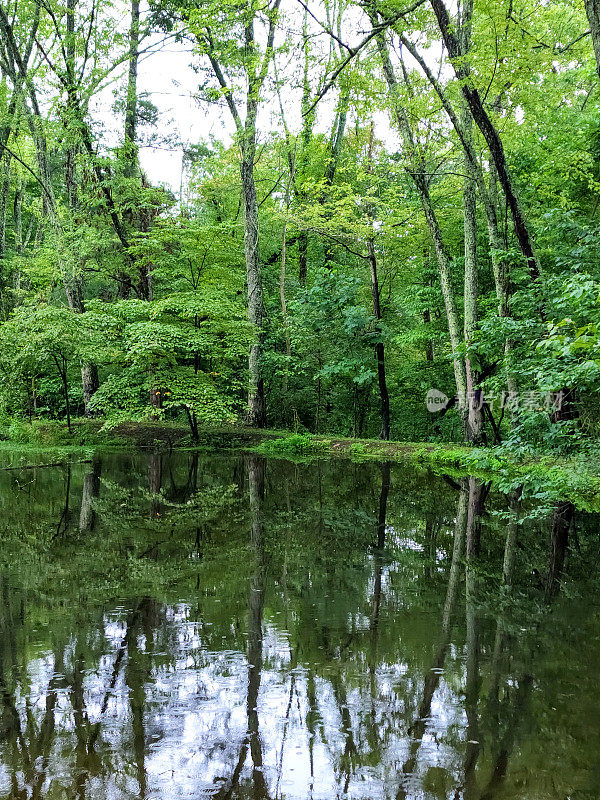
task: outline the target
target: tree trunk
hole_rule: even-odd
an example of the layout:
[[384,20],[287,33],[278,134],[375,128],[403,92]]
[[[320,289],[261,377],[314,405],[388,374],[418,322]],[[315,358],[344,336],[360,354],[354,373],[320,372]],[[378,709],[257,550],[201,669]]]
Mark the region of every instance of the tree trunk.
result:
[[242,150],[241,176],[245,218],[245,228],[244,241],[247,281],[248,319],[254,331],[255,339],[250,348],[249,363],[249,382],[247,416],[248,424],[255,427],[264,427],[266,423],[266,413],[262,367],[262,356],[264,336],[263,324],[264,316],[262,289],[262,279],[259,255],[259,239],[258,204],[254,173],[254,162],[256,146],[255,122],[256,118],[256,103],[249,99],[249,106],[254,108],[247,123]]
[[[500,254],[509,246],[501,238],[498,221],[497,184],[497,174],[493,161],[490,166],[490,187],[487,186],[483,170],[475,149],[472,132],[472,115],[469,115],[471,124],[467,130],[456,113],[447,93],[413,44],[404,36],[400,34],[400,40],[417,62],[430,83],[438,95],[463,147],[467,172],[475,182],[485,211],[491,260],[500,317],[509,317],[510,278],[505,261]],[[518,389],[516,379],[510,365],[510,359],[515,343],[507,339],[505,346],[505,352],[508,392],[514,392]],[[466,49],[470,39],[463,32],[462,47]]]
[[137,151],[137,106],[138,102],[137,89],[139,34],[139,25],[140,13],[139,0],[131,0],[131,17],[129,35],[129,63],[125,118],[124,140],[125,144],[125,177],[134,177],[138,166]]
[[81,532],[93,530],[96,515],[93,506],[93,500],[98,497],[100,488],[101,462],[95,459],[92,464],[90,471],[85,474],[84,478],[79,523],[79,531]]
[[[138,179],[142,189],[146,187],[146,181],[140,170],[139,163],[137,137],[138,109],[138,94],[137,89],[140,31],[140,7],[139,0],[130,0],[129,58],[128,79],[125,114],[123,155],[124,161],[124,177],[130,179]],[[152,277],[150,265],[144,264],[138,267],[137,297],[147,301],[152,299]],[[147,232],[149,226],[147,209],[140,208],[137,212],[133,210],[124,213],[124,220],[135,229]],[[118,277],[118,299],[128,299],[133,289],[133,279],[125,272],[121,272]]]
[[[301,109],[302,115],[301,147],[298,159],[298,171],[300,178],[300,182],[304,181],[308,173],[308,162],[309,158],[308,149],[311,140],[315,115],[311,108],[311,92],[309,76],[309,48],[308,13],[306,7],[303,22],[303,51],[304,56]],[[301,230],[298,237],[299,253],[299,281],[302,288],[306,285],[308,262],[308,232]],[[301,188],[298,193],[300,201],[306,200],[305,193]]]
[[[450,260],[444,242],[441,229],[431,199],[426,167],[423,157],[418,151],[405,110],[398,100],[398,87],[384,34],[378,34],[376,40],[392,104],[393,113],[410,161],[407,170],[412,179],[420,199],[428,228],[436,254],[452,350],[454,373],[459,402],[464,415],[466,408],[466,378],[464,361],[460,355],[460,348],[463,341],[456,300],[450,277]],[[374,26],[378,24],[377,14],[371,12],[371,21]]]
[[54,360],[57,366],[60,376],[63,389],[63,393],[65,401],[66,409],[67,428],[70,433],[71,431],[71,418],[69,394],[68,388],[67,369],[66,361],[62,356],[60,360],[55,356]]
[[254,570],[251,581],[249,601],[247,658],[248,664],[247,720],[250,752],[252,757],[254,791],[256,797],[268,797],[268,792],[263,772],[263,759],[259,728],[258,703],[263,667],[263,618],[265,587],[264,582],[264,528],[263,513],[265,474],[265,464],[262,458],[250,455],[248,462],[250,515],[251,519],[250,543],[254,558]]
[[563,500],[555,507],[552,518],[551,551],[546,586],[546,598],[549,599],[555,596],[558,592],[568,545],[569,531],[573,520],[575,508],[572,503]]
[[21,178],[18,170],[16,171],[15,188],[13,211],[14,234],[15,240],[15,250],[18,255],[22,255],[23,249],[23,236],[22,213],[22,207],[24,196],[24,191]]
[[437,259],[451,345],[452,349],[455,380],[459,401],[464,413],[467,397],[466,376],[464,362],[460,355],[460,350],[463,339],[460,329],[460,323],[455,295],[451,280],[450,258],[447,252],[437,217],[434,210],[425,176],[422,172],[411,172],[411,176],[419,193],[430,235],[434,245]]
[[467,102],[473,118],[480,130],[486,142],[495,165],[500,183],[510,209],[516,236],[522,253],[527,263],[532,280],[537,281],[541,275],[534,251],[533,244],[508,165],[501,137],[486,111],[477,88],[473,86],[469,78],[469,70],[462,58],[465,54],[460,40],[454,31],[444,0],[429,0],[436,16],[443,40],[453,64],[456,75],[461,84],[462,93]]
[[[321,195],[320,200],[321,204],[325,203],[327,196],[327,189],[333,185],[340,158],[348,115],[349,99],[349,94],[347,90],[341,92],[330,142],[330,148],[329,157],[324,171],[325,187]],[[326,243],[324,257],[324,267],[329,268],[334,258],[334,250],[330,243]]]
[[[76,88],[75,16],[77,0],[67,0],[66,39],[67,102],[69,111],[69,118],[66,124],[72,128],[67,131],[67,140],[69,144],[66,154],[66,169],[65,178],[69,207],[72,213],[76,212],[78,204],[77,177],[75,168],[78,145],[70,140],[75,134],[72,117],[76,112],[77,107]],[[74,313],[81,314],[85,313],[84,289],[83,279],[80,275],[76,274],[64,277],[63,282],[68,303],[70,308]],[[86,361],[81,364],[82,386],[85,416],[91,416],[90,401],[99,386],[98,370],[94,363]]]
[[466,604],[466,667],[465,708],[467,719],[467,742],[464,761],[464,797],[473,797],[475,768],[481,747],[479,743],[479,722],[477,710],[480,687],[479,662],[480,653],[479,632],[479,622],[476,611],[477,584],[475,565],[479,555],[480,535],[480,517],[483,486],[478,479],[468,478],[469,491],[466,538],[465,588]]
[[299,256],[299,282],[303,289],[306,285],[308,263],[308,234],[302,230],[298,236]]
[[[383,341],[379,341],[375,346],[381,414],[381,426],[380,439],[389,440],[391,435],[390,424],[390,406],[387,386],[385,364],[385,349]],[[370,235],[367,239],[367,249],[369,262],[373,305],[373,312],[381,337],[381,322],[382,318],[375,246],[374,237]],[[368,158],[368,173],[373,174],[374,123],[371,123]],[[368,204],[367,209],[367,215],[371,223],[373,222],[373,208]]]
[[[84,402],[84,413],[86,417],[94,415],[90,406],[90,401],[97,390],[99,386],[99,379],[97,365],[91,361],[83,361],[81,367],[82,383],[82,387]],[[85,305],[83,291],[83,282],[80,276],[75,275],[70,278],[64,278],[64,287],[69,307],[74,313],[81,314],[85,313]]]
[[99,378],[97,365],[93,362],[89,361],[84,361],[81,367],[82,385],[84,404],[84,415],[87,417],[93,416],[94,413],[90,405],[90,402],[99,387]]
[[[390,408],[389,395],[387,387],[385,364],[385,350],[383,340],[376,343],[375,351],[377,363],[378,384],[380,397],[381,419],[381,427],[380,438],[383,440],[389,440],[391,435],[390,416]],[[371,276],[371,282],[373,302],[373,312],[378,323],[382,318],[380,304],[380,299],[377,269],[377,264],[375,250],[373,241],[369,238],[367,245],[369,256]]]
[[[476,184],[468,157],[464,158],[466,176],[463,188],[464,236],[464,252],[465,256],[464,275],[464,331],[466,351],[465,366],[468,410],[467,423],[467,438],[473,445],[482,445],[485,440],[485,435],[481,392],[468,349],[473,343],[477,328],[478,271],[477,254]],[[463,126],[467,136],[472,134],[472,120],[469,110],[464,109]]]
[[600,0],[584,0],[585,8],[589,25],[597,67],[598,75],[600,79]]
[[[2,167],[2,182],[0,190],[0,258],[4,258],[6,249],[6,227],[8,200],[10,189],[10,172],[11,160],[9,154],[3,152],[0,156],[0,163]],[[5,277],[3,273],[0,276],[0,286],[4,285]]]

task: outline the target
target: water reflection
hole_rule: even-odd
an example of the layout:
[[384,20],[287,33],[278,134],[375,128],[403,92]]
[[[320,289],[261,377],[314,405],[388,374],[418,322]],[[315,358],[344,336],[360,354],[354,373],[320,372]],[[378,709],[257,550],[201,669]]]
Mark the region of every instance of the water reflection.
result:
[[445,798],[449,799],[599,797],[597,660],[600,655],[597,603],[598,521],[565,503],[543,510],[525,503],[516,492],[506,499],[475,478],[456,481],[416,475],[399,466],[337,462],[300,466],[249,456],[150,453],[113,455],[73,467],[40,469],[28,475],[0,472],[0,502],[4,521],[0,557],[0,796],[8,798],[269,798]]

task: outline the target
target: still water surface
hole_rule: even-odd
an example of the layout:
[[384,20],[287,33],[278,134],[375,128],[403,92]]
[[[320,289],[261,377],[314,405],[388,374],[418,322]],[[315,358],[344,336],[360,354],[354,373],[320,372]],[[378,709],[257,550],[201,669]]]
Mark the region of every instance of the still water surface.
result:
[[90,464],[0,472],[0,797],[61,799],[200,798],[415,800],[600,799],[600,686],[599,520],[567,505],[540,508],[495,494],[473,479],[459,482],[414,473],[412,467],[332,461],[301,466],[252,456],[180,453],[107,455]]

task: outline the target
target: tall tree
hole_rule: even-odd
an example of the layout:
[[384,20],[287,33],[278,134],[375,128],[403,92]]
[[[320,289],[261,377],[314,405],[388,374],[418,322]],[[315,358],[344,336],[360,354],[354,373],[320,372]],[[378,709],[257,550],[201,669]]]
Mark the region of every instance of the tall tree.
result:
[[[252,1],[240,12],[238,7],[221,15],[219,9],[213,9],[213,18],[207,17],[205,9],[198,15],[192,14],[191,19],[202,51],[207,56],[215,78],[225,99],[236,130],[240,156],[240,170],[245,223],[244,242],[246,269],[248,318],[255,332],[255,339],[250,348],[247,423],[260,428],[267,423],[262,357],[265,337],[265,317],[263,297],[263,282],[259,244],[259,210],[255,177],[255,166],[257,147],[257,120],[262,92],[273,56],[274,41],[279,15],[280,0],[274,0],[263,9]],[[214,31],[214,26],[219,23],[238,28],[241,24],[242,44],[236,65],[243,73],[245,86],[241,93],[246,96],[238,102],[233,82],[227,78],[227,67],[231,66],[228,41],[219,41],[216,37],[224,31]],[[265,34],[264,45],[261,50],[260,39],[256,34],[256,27],[264,22]]]

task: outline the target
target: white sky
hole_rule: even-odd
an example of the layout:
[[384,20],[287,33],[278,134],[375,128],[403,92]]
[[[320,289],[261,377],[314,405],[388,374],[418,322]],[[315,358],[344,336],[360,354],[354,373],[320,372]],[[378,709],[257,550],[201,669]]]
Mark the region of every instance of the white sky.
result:
[[[143,146],[140,151],[141,165],[153,184],[167,184],[175,192],[179,191],[182,166],[182,146],[207,141],[212,137],[227,143],[231,143],[234,128],[227,109],[198,99],[200,84],[206,81],[209,73],[204,70],[196,71],[193,67],[205,64],[193,51],[191,43],[171,40],[158,51],[140,58],[138,77],[138,95],[152,101],[159,111],[158,134],[161,138],[168,136],[173,140],[155,147]],[[282,89],[282,97],[287,124],[292,131],[300,130],[300,90],[294,85],[302,67],[301,30],[304,11],[296,0],[283,0],[286,11],[279,29],[279,45],[286,39],[290,47],[289,52],[277,61],[278,77],[286,81]],[[113,101],[113,86],[97,95],[92,110],[94,118],[101,122],[106,131],[105,142],[112,146],[121,142],[123,121],[109,110]],[[278,127],[281,131],[279,102],[271,86],[267,82],[262,95],[269,100],[262,105],[259,114],[259,139]],[[329,130],[336,101],[336,92],[334,88],[319,102],[315,126],[318,131]],[[386,140],[395,139],[384,113],[374,110],[377,136]],[[351,39],[348,44],[354,45],[364,36],[363,23],[358,17],[345,26]],[[312,32],[321,34],[313,41],[314,51],[329,47],[329,37],[321,32],[316,23],[312,23]],[[142,141],[152,131],[140,129]],[[120,86],[125,87],[125,62]],[[128,14],[123,19],[124,26],[128,25]]]

